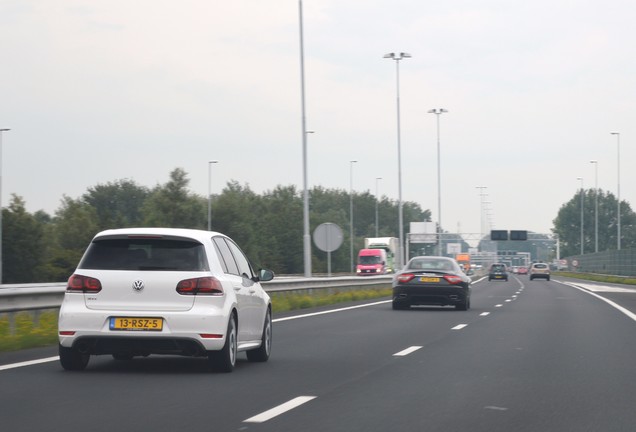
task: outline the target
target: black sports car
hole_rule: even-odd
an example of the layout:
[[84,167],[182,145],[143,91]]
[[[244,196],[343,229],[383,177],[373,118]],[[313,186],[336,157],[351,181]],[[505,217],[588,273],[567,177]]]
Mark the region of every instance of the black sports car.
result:
[[471,280],[462,270],[454,259],[435,256],[422,256],[412,258],[402,270],[395,274],[393,281],[393,309],[407,309],[413,305],[437,305],[441,306],[452,305],[459,310],[468,310],[470,306],[470,288]]

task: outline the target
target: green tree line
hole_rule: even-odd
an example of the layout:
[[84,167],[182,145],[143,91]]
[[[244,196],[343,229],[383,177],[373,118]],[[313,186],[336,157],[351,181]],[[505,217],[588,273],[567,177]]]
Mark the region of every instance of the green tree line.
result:
[[[7,208],[2,208],[2,235],[3,283],[64,282],[72,273],[93,236],[101,230],[128,227],[170,227],[208,229],[208,198],[190,192],[188,175],[182,168],[176,168],[169,175],[169,180],[152,188],[141,186],[129,178],[91,187],[79,198],[64,196],[53,216],[41,210],[33,214],[26,211],[24,199],[14,194]],[[230,180],[220,194],[211,197],[212,230],[229,235],[240,245],[256,266],[269,268],[280,274],[303,274],[303,193],[294,186],[280,186],[258,195],[247,186]],[[349,193],[345,190],[316,187],[309,190],[310,222],[311,233],[321,223],[329,222],[340,226],[344,236],[343,245],[331,254],[332,272],[350,272]],[[352,197],[354,210],[354,252],[364,247],[364,237],[375,237],[375,219],[376,197],[368,192],[354,192]],[[398,203],[384,196],[378,200],[379,236],[396,237],[398,232]],[[404,221],[430,221],[430,211],[421,209],[417,203],[403,202]],[[312,273],[327,273],[327,254],[312,245]]]
[[[594,252],[596,245],[596,221],[598,220],[598,252],[617,249],[618,201],[614,194],[598,189],[587,189],[581,194],[580,190],[566,203],[561,206],[556,217],[553,222],[553,233],[559,236],[562,257],[575,256],[581,254],[581,226],[583,226],[583,249],[585,254]],[[631,249],[636,247],[636,215],[627,201],[621,200],[620,209],[621,237],[621,249]],[[583,207],[583,222],[581,225],[581,207]],[[597,203],[598,201],[598,218],[597,220]]]

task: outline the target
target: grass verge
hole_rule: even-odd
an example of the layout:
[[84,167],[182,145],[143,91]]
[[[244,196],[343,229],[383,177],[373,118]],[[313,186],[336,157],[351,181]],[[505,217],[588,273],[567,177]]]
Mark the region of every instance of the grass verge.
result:
[[11,333],[10,323],[8,315],[0,317],[0,352],[15,351],[30,348],[48,346],[57,344],[57,333],[58,311],[47,311],[39,314],[36,322],[33,314],[26,312],[17,313],[14,317],[14,325],[15,329]]

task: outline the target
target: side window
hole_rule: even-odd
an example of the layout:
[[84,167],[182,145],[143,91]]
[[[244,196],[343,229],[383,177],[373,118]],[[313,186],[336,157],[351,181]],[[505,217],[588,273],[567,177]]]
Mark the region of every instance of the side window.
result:
[[241,273],[226,242],[223,237],[214,237],[213,242],[216,248],[220,258],[221,264],[225,272],[229,274],[240,275]]
[[229,240],[226,241],[235,259],[239,269],[240,274],[248,278],[252,278],[254,275],[251,267],[248,260],[240,249],[236,244]]

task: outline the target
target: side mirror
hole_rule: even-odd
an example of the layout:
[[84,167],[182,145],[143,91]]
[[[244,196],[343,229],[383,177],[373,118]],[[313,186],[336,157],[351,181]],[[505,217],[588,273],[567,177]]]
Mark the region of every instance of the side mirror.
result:
[[258,273],[257,281],[265,282],[270,281],[275,277],[274,272],[270,270],[266,269],[260,269]]

